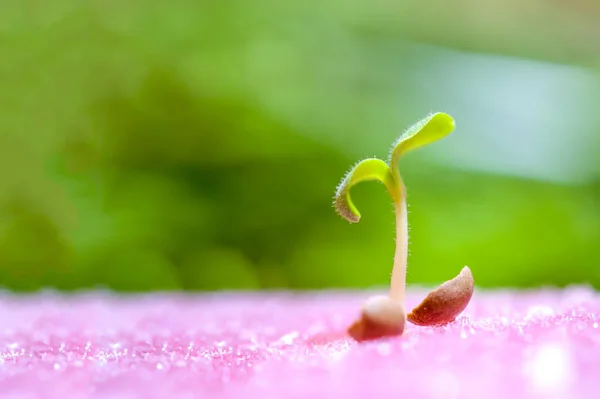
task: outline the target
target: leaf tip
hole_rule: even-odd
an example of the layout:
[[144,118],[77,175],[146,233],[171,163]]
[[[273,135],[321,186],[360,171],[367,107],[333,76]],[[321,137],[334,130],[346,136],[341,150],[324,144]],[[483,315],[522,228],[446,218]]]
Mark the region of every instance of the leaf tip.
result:
[[334,206],[337,213],[346,220],[351,223],[359,223],[361,215],[360,214],[349,201],[348,194],[346,190],[336,194],[334,201]]
[[390,174],[388,165],[382,160],[375,158],[367,158],[354,165],[346,174],[337,188],[334,201],[334,205],[337,213],[351,223],[359,223],[361,215],[353,203],[350,196],[350,189],[355,185],[363,181],[376,180],[381,182],[385,185],[394,199],[396,188],[394,185],[394,181]]
[[396,169],[398,160],[403,154],[441,139],[450,134],[455,128],[455,121],[449,114],[442,112],[434,112],[414,124],[402,133],[392,146],[389,156],[389,160],[392,170]]

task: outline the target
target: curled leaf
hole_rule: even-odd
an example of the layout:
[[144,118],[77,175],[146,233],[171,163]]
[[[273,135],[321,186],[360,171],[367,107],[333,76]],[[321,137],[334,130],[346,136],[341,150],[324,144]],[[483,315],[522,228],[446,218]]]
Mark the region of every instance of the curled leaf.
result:
[[467,306],[473,294],[474,288],[474,283],[473,276],[469,267],[465,266],[461,271],[458,276],[445,282],[428,294],[422,302],[407,315],[407,319],[412,323],[421,326],[443,325],[452,322]]
[[351,223],[355,223],[359,221],[361,216],[358,210],[353,203],[350,196],[350,189],[355,185],[361,182],[375,180],[379,181],[385,185],[392,198],[396,203],[399,199],[398,185],[387,164],[382,160],[375,158],[368,158],[357,163],[346,175],[336,190],[335,200],[334,204],[337,212]]
[[449,134],[454,130],[455,124],[454,120],[449,114],[439,112],[430,115],[416,123],[404,132],[394,144],[390,154],[390,166],[394,174],[397,174],[398,161],[400,157],[410,151],[441,139]]

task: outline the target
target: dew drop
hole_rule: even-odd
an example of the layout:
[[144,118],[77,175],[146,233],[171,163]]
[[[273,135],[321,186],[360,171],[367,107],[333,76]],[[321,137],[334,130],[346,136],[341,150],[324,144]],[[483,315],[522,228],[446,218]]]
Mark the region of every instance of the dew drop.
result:
[[299,333],[295,331],[287,334],[286,334],[280,338],[280,342],[281,340],[284,344],[289,345],[293,344],[294,340],[299,337]]

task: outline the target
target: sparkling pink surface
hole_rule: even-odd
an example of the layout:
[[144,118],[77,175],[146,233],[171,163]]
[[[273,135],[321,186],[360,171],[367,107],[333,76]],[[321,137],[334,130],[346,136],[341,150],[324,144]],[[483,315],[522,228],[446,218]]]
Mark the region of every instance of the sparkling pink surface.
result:
[[[439,328],[426,328],[409,325],[403,337],[359,344],[346,337],[345,328],[356,317],[361,304],[371,293],[324,292],[304,294],[278,293],[247,294],[115,296],[103,292],[69,296],[42,294],[31,296],[0,295],[0,398],[222,398],[538,398],[600,398],[600,296],[588,288],[571,288],[563,291],[509,292],[476,292],[470,306],[453,324]],[[408,298],[409,306],[416,305],[426,292],[411,291]]]

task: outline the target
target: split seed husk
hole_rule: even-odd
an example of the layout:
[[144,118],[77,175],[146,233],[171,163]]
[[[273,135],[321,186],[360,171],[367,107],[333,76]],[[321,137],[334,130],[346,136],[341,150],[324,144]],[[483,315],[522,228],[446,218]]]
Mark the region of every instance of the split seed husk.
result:
[[378,296],[368,299],[362,310],[360,319],[351,325],[348,330],[350,336],[359,342],[400,335],[404,332],[405,324],[405,313],[401,303],[393,300],[386,296]]
[[423,326],[434,326],[447,324],[451,322],[466,308],[470,301],[474,290],[474,283],[473,276],[469,267],[465,266],[458,275],[454,278],[445,282],[428,294],[424,300],[407,315],[407,320],[416,325]]

